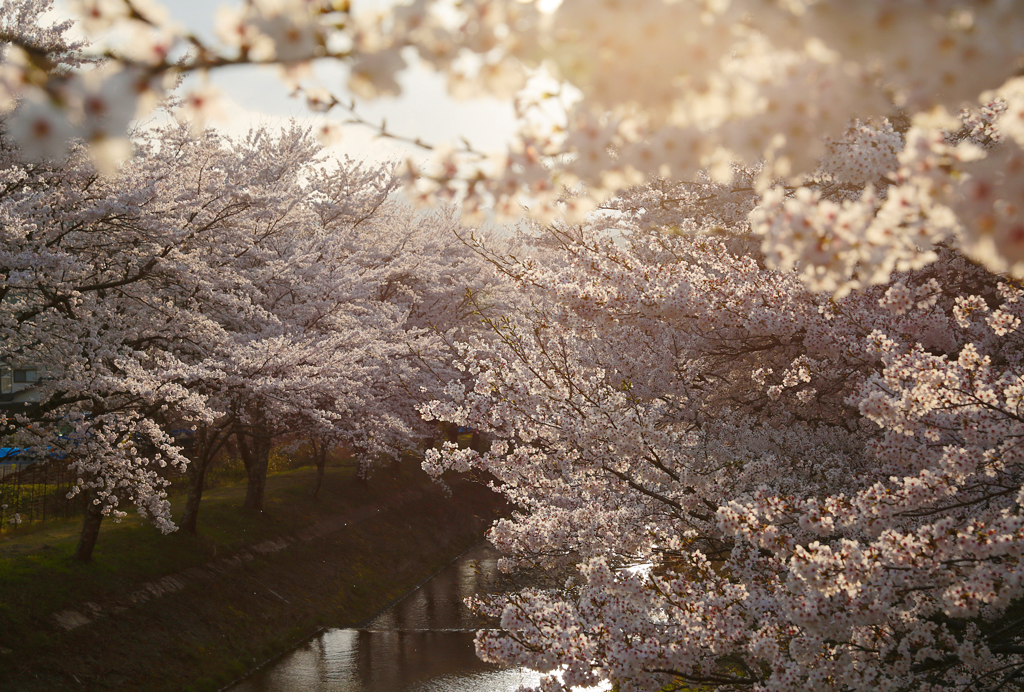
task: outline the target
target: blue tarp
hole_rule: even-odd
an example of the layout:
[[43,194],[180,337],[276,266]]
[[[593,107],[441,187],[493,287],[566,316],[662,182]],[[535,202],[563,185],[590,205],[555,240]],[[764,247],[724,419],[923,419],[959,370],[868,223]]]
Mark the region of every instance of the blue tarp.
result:
[[5,463],[22,466],[26,466],[40,460],[44,455],[50,458],[61,459],[65,458],[66,454],[53,451],[51,447],[41,448],[0,447],[0,465]]
[[8,447],[0,447],[0,467],[6,472],[17,471],[38,461],[38,457],[34,454],[32,448]]

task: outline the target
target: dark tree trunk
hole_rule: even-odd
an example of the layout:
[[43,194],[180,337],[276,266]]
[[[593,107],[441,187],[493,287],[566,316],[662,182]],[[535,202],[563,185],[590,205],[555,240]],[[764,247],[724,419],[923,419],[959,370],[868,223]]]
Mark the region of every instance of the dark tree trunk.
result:
[[186,471],[188,482],[188,492],[182,517],[180,521],[180,526],[183,531],[191,535],[197,535],[197,522],[199,509],[205,483],[205,477],[208,466],[198,455],[196,460],[188,464]]
[[205,485],[205,477],[217,454],[230,438],[230,429],[233,419],[223,419],[217,426],[204,426],[200,429],[193,456],[186,468],[188,491],[185,505],[179,526],[189,535],[197,535],[197,523],[199,509]]
[[313,499],[318,500],[319,491],[320,491],[325,472],[327,453],[327,445],[312,439],[311,443],[313,447],[314,459],[317,471],[316,475],[315,484],[312,494]]
[[252,436],[251,444],[243,433],[239,433],[237,437],[240,453],[247,472],[247,490],[243,508],[259,512],[263,512],[266,480],[269,463],[269,455],[271,444],[271,437],[263,435]]
[[[73,556],[74,560],[87,563],[91,561],[95,545],[97,541],[103,517],[104,502],[99,498],[95,490],[91,488],[83,489],[85,505],[82,528],[79,541]],[[94,407],[94,414],[99,415],[105,412],[105,405],[101,402],[97,402]]]
[[325,463],[318,462],[316,467],[317,471],[315,480],[315,484],[312,495],[313,499],[318,500],[319,491],[321,489],[325,471]]
[[85,512],[79,542],[73,557],[76,561],[85,562],[90,562],[98,536],[103,516],[102,512],[103,506],[102,502],[98,504],[94,504],[96,497],[95,492],[89,491],[87,495]]

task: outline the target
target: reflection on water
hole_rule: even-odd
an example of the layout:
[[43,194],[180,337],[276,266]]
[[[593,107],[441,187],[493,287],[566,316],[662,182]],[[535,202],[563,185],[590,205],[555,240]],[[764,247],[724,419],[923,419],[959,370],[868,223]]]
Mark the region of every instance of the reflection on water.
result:
[[514,692],[522,685],[536,683],[537,673],[520,669],[504,670],[482,662],[473,655],[472,632],[371,632],[360,630],[332,630],[300,647],[270,667],[260,671],[233,688],[232,692]]
[[485,543],[469,551],[429,580],[425,584],[369,623],[364,629],[375,632],[389,630],[448,630],[457,629],[474,630],[486,625],[484,621],[473,615],[464,604],[464,599],[486,590],[497,575],[497,551]]
[[474,631],[487,624],[474,616],[463,603],[463,599],[486,589],[488,583],[497,573],[497,552],[485,545],[469,551],[413,593],[369,623],[365,629],[331,630],[297,648],[276,662],[231,688],[229,692],[515,692],[520,686],[536,684],[540,675],[527,669],[504,669],[482,662],[475,656],[473,644]]

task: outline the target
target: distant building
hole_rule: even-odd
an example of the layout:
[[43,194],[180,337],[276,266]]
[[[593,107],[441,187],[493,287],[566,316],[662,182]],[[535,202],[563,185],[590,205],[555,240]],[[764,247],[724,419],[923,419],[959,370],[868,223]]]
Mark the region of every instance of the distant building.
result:
[[32,366],[20,366],[14,367],[0,366],[0,402],[19,401],[28,401],[35,400],[31,392],[40,380],[41,374],[39,368]]
[[[35,389],[41,378],[41,369],[35,366],[23,365],[12,367],[8,365],[0,365],[0,412],[11,412],[23,409],[25,402],[38,401],[38,391]],[[40,451],[28,448],[1,446],[0,451],[0,472],[10,472],[35,462],[40,458]]]

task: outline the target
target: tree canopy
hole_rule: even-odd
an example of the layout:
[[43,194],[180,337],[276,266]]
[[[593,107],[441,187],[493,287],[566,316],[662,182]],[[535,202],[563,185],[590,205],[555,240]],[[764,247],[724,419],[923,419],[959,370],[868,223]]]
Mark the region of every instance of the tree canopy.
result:
[[[489,532],[508,571],[535,566],[546,576],[532,586],[477,602],[502,625],[476,638],[481,657],[548,672],[539,689],[551,692],[607,680],[624,690],[996,690],[1024,686],[1024,481],[1021,328],[1024,268],[1024,14],[1016,2],[780,0],[417,1],[370,15],[347,2],[256,1],[222,12],[216,44],[168,21],[157,5],[111,0],[78,3],[85,27],[132,37],[100,54],[61,38],[69,26],[38,27],[39,4],[7,1],[2,14],[3,154],[0,358],[44,365],[39,401],[5,416],[8,433],[65,449],[101,511],[114,513],[126,495],[171,529],[156,467],[190,463],[168,430],[173,421],[217,427],[229,419],[254,468],[282,430],[350,441],[356,419],[374,448],[399,448],[440,421],[484,432],[490,447],[424,449],[428,472],[481,471],[518,509]],[[365,124],[355,104],[310,80],[308,62],[331,57],[349,65],[348,90],[364,97],[393,94],[412,55],[447,75],[452,91],[514,96],[522,128],[506,152],[453,147],[424,167],[321,162],[312,132],[260,130],[237,142],[200,127],[214,95],[201,86],[174,102],[182,123],[129,139],[128,122],[166,93],[174,76],[246,63],[273,64],[315,111],[347,110],[349,123]],[[520,214],[528,218],[513,241],[458,223]],[[416,202],[458,201],[460,211],[418,212],[397,199],[397,189]]]

